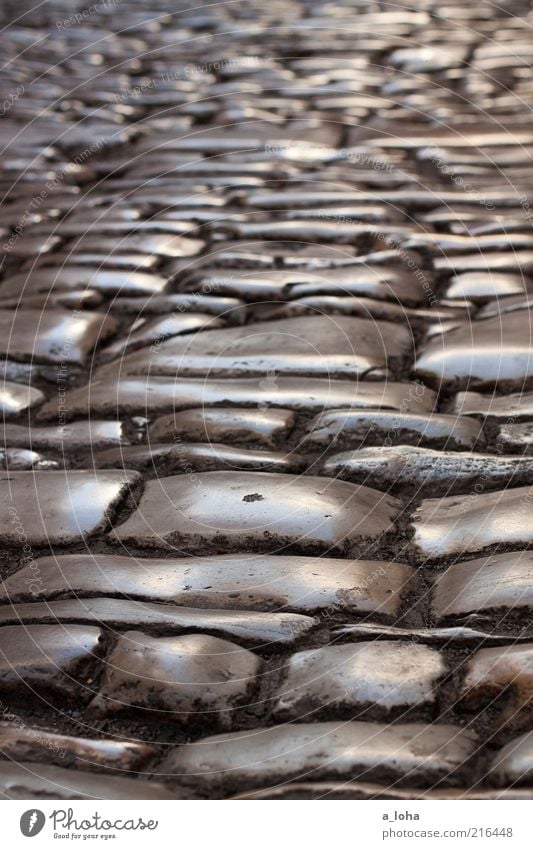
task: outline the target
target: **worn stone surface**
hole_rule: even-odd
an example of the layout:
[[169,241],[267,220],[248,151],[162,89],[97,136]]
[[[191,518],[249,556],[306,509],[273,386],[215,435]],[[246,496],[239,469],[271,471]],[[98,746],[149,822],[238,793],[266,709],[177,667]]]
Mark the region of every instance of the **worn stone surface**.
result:
[[42,404],[45,399],[45,395],[37,388],[20,384],[4,379],[0,385],[0,410],[4,418],[11,418],[15,417],[31,408]]
[[501,749],[493,759],[490,768],[490,777],[500,785],[530,785],[533,769],[533,732],[530,731],[514,739]]
[[521,294],[527,291],[527,283],[523,275],[499,272],[467,272],[451,278],[450,283],[446,291],[446,298],[453,298],[479,300],[498,298]]
[[218,736],[180,747],[169,754],[162,764],[162,769],[185,778],[189,776],[209,786],[222,783],[243,784],[249,787],[312,776],[313,780],[370,777],[380,774],[390,780],[408,774],[422,783],[430,783],[451,775],[474,750],[475,741],[471,733],[449,725],[397,724],[393,726],[361,722],[337,723],[336,722],[277,726]]
[[516,311],[469,325],[465,323],[453,328],[443,336],[431,340],[422,347],[416,363],[416,374],[438,383],[473,386],[509,382],[520,383],[533,376],[533,359],[531,355],[531,346],[528,311]]
[[254,471],[291,472],[297,471],[305,466],[304,458],[296,453],[250,449],[225,445],[214,442],[189,442],[180,444],[164,444],[152,443],[147,446],[143,445],[110,449],[96,453],[93,458],[94,466],[101,469],[122,468],[141,470],[158,473],[163,476],[179,472],[230,471],[243,470]]
[[96,627],[35,624],[28,627],[20,625],[10,625],[0,628],[0,687],[3,692],[17,692],[25,699],[49,693],[64,698],[80,696],[85,688],[90,693],[90,685],[84,688],[84,669],[98,653],[102,632]]
[[390,531],[401,507],[398,501],[375,490],[325,478],[257,472],[204,472],[196,476],[196,486],[192,487],[186,475],[171,477],[147,483],[137,511],[124,523],[111,531],[110,538],[117,542],[151,548],[158,547],[175,549],[183,546],[207,553],[257,548],[275,551],[291,545],[304,550],[313,547],[328,551],[345,551],[358,542],[377,542]]
[[79,450],[96,450],[121,445],[127,445],[129,441],[126,435],[124,425],[118,421],[109,421],[92,419],[88,421],[79,421],[46,427],[6,424],[0,432],[0,443],[6,445],[22,448],[50,449],[59,453],[67,453]]
[[70,471],[43,471],[33,472],[15,471],[2,474],[0,478],[0,538],[4,544],[18,548],[26,544],[43,546],[49,544],[65,545],[85,538],[107,526],[119,506],[123,503],[139,480],[137,472],[100,471]]
[[122,800],[135,799],[143,800],[152,799],[167,800],[180,798],[179,793],[170,791],[160,783],[119,777],[108,777],[74,769],[66,769],[51,765],[37,765],[33,762],[24,762],[0,761],[0,798],[15,800],[44,799],[76,800],[113,799]]
[[302,718],[312,716],[314,712],[325,710],[332,713],[336,710],[362,708],[372,705],[387,712],[396,708],[405,708],[435,701],[435,684],[446,671],[444,660],[437,650],[421,645],[381,640],[338,646],[330,646],[315,650],[298,652],[291,657],[286,674],[279,688],[275,711],[278,717]]
[[[226,379],[222,380],[154,377],[139,376],[114,380],[109,378],[98,380],[86,387],[68,392],[67,416],[117,415],[129,413],[157,414],[190,408],[234,405],[239,408],[245,405],[262,408],[271,406],[286,409],[310,411],[317,413],[324,409],[354,407],[359,408],[379,408],[397,410],[404,406],[406,410],[430,411],[434,406],[435,393],[427,387],[421,392],[409,391],[412,384],[371,382],[359,383],[350,381],[276,376],[259,378]],[[48,420],[57,418],[57,401],[46,403],[39,412],[39,419]]]
[[221,609],[268,610],[285,609],[304,612],[322,608],[388,615],[396,614],[412,573],[409,566],[400,563],[329,558],[246,554],[172,560],[125,557],[120,555],[73,554],[38,559],[5,580],[0,588],[0,600],[14,602],[27,601],[57,598],[65,593],[65,587],[78,597],[123,595],[128,598],[173,602],[184,606]]
[[509,728],[522,728],[528,723],[533,695],[533,642],[525,644],[483,649],[476,652],[468,664],[460,695],[465,703],[473,709],[483,709],[491,706],[498,696],[506,696],[500,708],[499,725]]
[[480,480],[483,474],[484,489],[494,489],[507,485],[527,484],[533,476],[533,460],[516,456],[494,455],[477,452],[441,451],[414,446],[369,447],[332,455],[323,463],[321,468],[324,474],[367,485],[371,484],[380,489],[387,490],[392,487],[412,488],[418,491],[428,489],[435,493],[465,492]]
[[169,719],[184,725],[194,725],[203,720],[223,728],[231,727],[233,710],[246,702],[261,667],[261,659],[248,650],[228,641],[202,634],[193,634],[185,636],[153,638],[138,631],[128,631],[121,636],[109,659],[99,693],[88,708],[102,717],[129,708],[139,708],[154,721]]
[[254,611],[206,610],[173,606],[166,604],[154,604],[111,598],[94,598],[86,600],[70,598],[51,602],[36,602],[17,605],[5,605],[0,607],[0,625],[17,622],[26,623],[51,623],[59,621],[63,623],[100,623],[112,628],[120,627],[135,628],[155,628],[161,632],[206,631],[256,644],[285,643],[290,644],[300,639],[317,624],[317,620],[305,615],[289,613],[263,613]]
[[453,411],[460,415],[477,416],[481,418],[513,419],[529,418],[533,417],[533,393],[527,392],[506,395],[486,394],[471,392],[459,392],[452,402]]
[[14,359],[57,364],[64,366],[70,364],[83,365],[93,348],[115,332],[118,324],[111,317],[98,313],[84,312],[77,316],[63,310],[49,311],[26,309],[13,312],[0,310],[0,354]]
[[462,496],[452,496],[439,499],[425,499],[413,514],[414,544],[419,556],[430,558],[455,554],[475,553],[488,547],[500,544],[521,547],[533,539],[529,505],[531,494],[529,486],[481,494],[472,493]]
[[533,447],[533,423],[529,422],[514,424],[504,424],[499,426],[497,440],[502,445],[506,451],[513,451],[523,454],[531,454]]
[[479,442],[483,443],[481,427],[476,421],[465,417],[436,414],[410,413],[381,410],[369,410],[361,411],[346,409],[328,411],[318,416],[311,422],[306,440],[310,444],[321,446],[333,444],[342,446],[351,443],[374,443],[382,446],[386,439],[396,443],[435,444],[450,447],[472,448]]
[[[0,452],[0,628],[17,663],[5,661],[0,730],[0,796],[18,798],[531,799],[528,742],[517,738],[531,727],[530,693],[533,397],[531,314],[533,308],[532,131],[526,108],[532,93],[531,11],[522,0],[475,7],[425,2],[393,9],[378,3],[234,3],[203,6],[125,0],[82,8],[71,0],[4,2],[0,142],[0,411],[3,415]],[[93,651],[70,638],[75,631],[101,634]],[[211,735],[238,731],[226,743]]]
[[[37,763],[54,763],[58,766],[75,766],[81,769],[98,771],[102,768],[133,772],[143,767],[149,759],[154,757],[155,749],[148,744],[105,739],[101,740],[58,734],[39,727],[20,726],[16,722],[0,722],[0,752],[4,758],[17,762],[23,761]],[[17,719],[13,714],[12,719]]]
[[439,620],[450,616],[462,616],[494,609],[504,608],[509,611],[533,606],[533,554],[529,551],[518,551],[510,553],[499,554],[484,558],[479,558],[451,565],[437,580],[434,597],[434,610]]
[[279,444],[283,438],[288,436],[296,421],[295,413],[288,410],[274,409],[221,408],[206,409],[199,408],[187,410],[171,415],[160,417],[149,426],[149,439],[153,442],[169,442],[180,439],[196,442],[218,442],[239,443],[256,442],[272,448]]
[[[336,377],[351,376],[363,376],[375,370],[384,369],[389,362],[393,363],[408,355],[413,343],[408,330],[397,325],[366,321],[359,318],[315,316],[309,318],[297,318],[256,324],[251,328],[247,326],[220,330],[209,330],[184,339],[179,338],[162,341],[154,350],[150,349],[126,356],[120,362],[119,370],[122,375],[147,374],[158,375],[175,374],[177,370],[184,375],[206,374],[223,377],[272,372],[287,375],[311,375]],[[100,374],[106,374],[116,366],[100,369]]]

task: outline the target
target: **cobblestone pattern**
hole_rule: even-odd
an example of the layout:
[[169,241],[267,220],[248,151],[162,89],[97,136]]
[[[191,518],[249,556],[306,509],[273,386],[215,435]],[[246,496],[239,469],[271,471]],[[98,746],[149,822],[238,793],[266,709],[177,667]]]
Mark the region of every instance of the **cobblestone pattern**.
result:
[[0,317],[3,430],[0,464],[0,794],[8,798],[532,798],[533,572],[533,364],[530,313],[533,303],[531,71],[531,4],[517,0],[497,4],[330,2],[295,0],[207,5],[106,0],[91,4],[6,4],[1,104]]

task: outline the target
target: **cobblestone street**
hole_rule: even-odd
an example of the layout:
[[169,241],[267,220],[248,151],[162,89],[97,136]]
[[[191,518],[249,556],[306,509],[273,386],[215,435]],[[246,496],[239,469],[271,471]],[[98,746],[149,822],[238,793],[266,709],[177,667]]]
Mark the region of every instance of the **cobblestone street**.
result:
[[203,6],[165,0],[55,0],[4,5],[0,105],[0,406],[3,412],[0,489],[0,793],[1,799],[533,799],[533,123],[533,11],[530,2],[464,3],[291,0],[243,0]]

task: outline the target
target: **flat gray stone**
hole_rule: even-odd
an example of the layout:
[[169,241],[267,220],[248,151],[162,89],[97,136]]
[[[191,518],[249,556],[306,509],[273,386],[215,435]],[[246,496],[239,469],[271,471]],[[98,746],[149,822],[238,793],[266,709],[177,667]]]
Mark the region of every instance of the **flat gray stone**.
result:
[[414,305],[424,303],[425,295],[421,282],[411,273],[400,265],[392,266],[337,268],[332,269],[324,268],[313,272],[308,270],[271,270],[225,271],[216,269],[187,284],[185,288],[211,291],[248,300],[298,298],[314,295],[359,295]]
[[397,613],[413,570],[403,563],[329,558],[244,554],[197,558],[163,559],[159,558],[149,559],[117,555],[83,554],[78,553],[36,559],[14,574],[6,578],[0,587],[0,601],[13,602],[60,598],[68,593],[79,598],[120,594],[130,599],[173,603],[189,607],[242,610],[267,610],[285,609],[304,612],[325,608],[342,611],[380,614],[390,616]]
[[33,762],[23,762],[1,761],[0,766],[0,797],[12,800],[48,799],[71,800],[81,799],[122,800],[134,799],[143,800],[151,799],[166,800],[180,798],[179,793],[170,791],[160,783],[117,777],[110,777],[74,769],[64,769],[57,766],[37,764]]
[[533,776],[533,732],[530,731],[512,740],[500,750],[491,762],[489,770],[489,777],[499,785],[505,785],[530,784]]
[[376,542],[391,529],[400,509],[400,502],[372,489],[321,477],[284,475],[259,472],[207,472],[196,474],[194,482],[186,475],[165,478],[147,483],[138,508],[132,516],[110,534],[111,541],[151,548],[160,547],[172,549],[183,546],[192,547],[197,553],[223,552],[229,550],[268,549],[272,552],[289,545],[304,549],[315,548],[346,553],[357,542]]
[[176,607],[166,604],[157,604],[110,598],[70,599],[47,602],[38,602],[0,607],[0,625],[16,623],[58,623],[66,624],[75,623],[101,624],[113,628],[124,627],[137,629],[156,628],[160,631],[175,634],[183,631],[214,632],[224,638],[232,638],[255,644],[268,644],[273,643],[290,644],[300,639],[317,624],[316,620],[308,616],[290,613],[267,613],[250,611],[210,610]]
[[93,457],[93,467],[102,469],[121,468],[143,470],[157,473],[161,476],[170,474],[224,470],[229,471],[241,470],[283,472],[295,472],[305,467],[305,459],[296,453],[286,453],[279,451],[268,451],[228,446],[217,443],[204,443],[184,442],[176,444],[160,444],[140,445],[122,448],[114,448],[96,453]]
[[463,415],[476,416],[481,418],[512,419],[529,418],[533,417],[533,392],[527,392],[504,395],[483,394],[472,392],[460,392],[455,396],[452,407],[454,412]]
[[533,607],[533,551],[517,551],[467,561],[451,565],[437,580],[434,595],[433,608],[438,619],[443,619],[449,616],[463,616],[503,608],[510,610]]
[[[412,388],[419,385],[392,381],[382,382],[374,381],[362,382],[308,378],[284,377],[274,373],[266,377],[218,380],[145,377],[97,380],[82,388],[69,391],[66,415],[73,416],[132,414],[154,414],[191,408],[235,405],[239,407],[246,405],[263,408],[269,407],[317,412],[333,408],[386,409],[419,412],[433,410],[436,394],[426,386],[422,391]],[[57,419],[57,399],[42,406],[38,413],[38,420]]]
[[21,309],[17,311],[0,310],[0,353],[14,359],[43,363],[83,365],[94,347],[116,331],[118,324],[114,319],[102,313],[81,312],[75,315],[64,310],[43,310]]
[[528,486],[508,490],[424,500],[414,513],[411,520],[414,527],[414,547],[420,557],[433,558],[455,554],[474,553],[497,544],[523,546],[533,540],[533,528],[530,521],[530,510],[531,492]]
[[224,327],[225,322],[217,317],[196,313],[185,313],[177,315],[173,314],[160,318],[141,320],[141,325],[136,329],[131,329],[127,336],[118,339],[99,352],[99,360],[103,362],[116,359],[138,349],[149,346],[155,350],[167,339],[179,335],[184,335],[200,331]]
[[434,444],[445,447],[473,448],[475,444],[482,440],[481,426],[471,418],[433,413],[429,414],[371,409],[361,411],[346,409],[338,409],[321,413],[310,423],[304,444],[341,447],[354,442],[375,443],[380,445],[394,443]]
[[495,455],[478,452],[441,451],[415,446],[400,445],[396,446],[368,447],[332,455],[321,464],[321,471],[330,477],[337,477],[384,490],[393,487],[407,487],[419,491],[429,487],[435,495],[439,493],[463,492],[482,480],[484,490],[498,489],[505,485],[525,484],[531,480],[533,475],[533,458],[499,454]]
[[416,373],[437,383],[464,384],[471,386],[487,384],[497,384],[507,381],[521,382],[533,376],[533,357],[531,343],[528,311],[517,311],[480,322],[466,323],[432,339],[422,347],[415,366]]
[[[493,250],[489,252],[482,252],[478,247],[472,253],[454,254],[436,257],[434,261],[434,267],[436,271],[453,272],[458,275],[463,273],[476,271],[520,274],[524,273],[529,274],[533,271],[533,250],[522,250],[518,249],[501,251]],[[486,200],[490,203],[490,198],[485,196]],[[444,200],[441,193],[440,198]]]
[[498,723],[504,729],[522,728],[528,724],[533,696],[533,642],[520,644],[480,649],[470,658],[459,696],[466,705],[476,709],[485,708],[492,705],[499,695],[507,694],[507,699],[499,710]]
[[203,634],[154,638],[137,631],[129,631],[122,635],[109,657],[100,686],[100,691],[89,706],[89,712],[99,716],[108,716],[129,708],[138,708],[148,717],[156,721],[174,720],[185,727],[202,721],[226,729],[231,727],[232,712],[249,697],[261,667],[261,660],[257,655],[231,642]]
[[[90,231],[80,236],[76,243],[77,250],[85,252],[107,251],[110,255],[115,251],[138,252],[170,258],[193,257],[200,253],[205,246],[205,242],[197,238],[189,238],[181,235],[153,234],[142,232],[135,233],[123,237],[117,242],[116,238],[111,237],[107,238],[91,234]],[[92,284],[95,288],[99,286]]]
[[7,278],[2,285],[3,292],[6,297],[26,296],[40,292],[56,292],[82,289],[86,287],[108,294],[119,293],[123,295],[136,295],[161,293],[166,287],[167,279],[156,274],[141,271],[117,270],[81,265],[69,264],[58,268],[51,267],[43,268],[37,267],[27,274],[19,273]]
[[223,443],[254,442],[273,448],[289,435],[296,422],[296,417],[293,411],[278,409],[219,408],[213,409],[192,409],[161,417],[150,425],[148,432],[150,442],[162,443],[181,439],[194,442],[219,442]]
[[11,721],[0,723],[0,750],[3,757],[18,762],[46,763],[64,767],[75,766],[81,769],[98,770],[110,768],[128,771],[139,770],[147,761],[155,756],[157,750],[149,744],[109,739],[100,740],[55,733],[39,727],[17,724],[15,715],[10,716],[8,712],[2,717]]
[[315,314],[357,316],[366,319],[374,319],[405,324],[412,327],[423,326],[428,321],[444,323],[467,317],[469,313],[464,308],[463,303],[456,309],[447,305],[433,309],[421,307],[417,308],[408,307],[390,301],[364,297],[320,294],[307,296],[272,306],[271,318],[276,319],[310,315]]
[[470,732],[451,725],[409,723],[390,725],[362,722],[326,722],[318,723],[289,724],[210,737],[179,747],[168,755],[160,767],[162,774],[174,774],[191,778],[207,786],[242,783],[247,787],[257,787],[311,776],[315,780],[333,778],[350,780],[385,776],[387,780],[409,778],[423,784],[431,784],[454,773],[475,750],[475,736]]
[[99,530],[103,530],[116,510],[139,480],[138,473],[113,471],[69,471],[7,472],[0,474],[0,538],[5,545],[21,548],[26,545],[45,546],[50,544],[65,545],[82,540]]
[[405,327],[395,324],[375,322],[349,317],[312,316],[268,322],[259,322],[252,325],[207,331],[187,337],[170,339],[161,343],[154,352],[149,349],[125,356],[118,365],[110,364],[99,369],[98,377],[118,373],[125,376],[138,374],[185,376],[206,374],[223,377],[233,377],[274,372],[281,375],[309,375],[339,377],[361,377],[375,370],[385,369],[389,363],[393,365],[409,354],[413,346],[411,335]]
[[467,272],[452,277],[446,291],[446,297],[463,299],[482,300],[506,297],[525,293],[527,289],[526,281],[522,275],[502,272]]
[[498,429],[497,442],[503,446],[504,450],[515,451],[521,454],[529,454],[533,453],[533,422],[524,422],[516,424],[506,424],[500,425]]
[[51,694],[55,697],[70,698],[82,696],[84,690],[91,692],[90,680],[84,680],[84,667],[101,653],[102,632],[99,628],[79,625],[48,625],[40,624],[25,626],[21,624],[0,627],[0,690],[11,695],[18,693],[26,700],[33,696]]
[[45,450],[49,449],[59,452],[67,452],[83,449],[92,451],[122,445],[128,445],[129,441],[126,437],[123,424],[118,421],[111,421],[92,419],[88,421],[78,421],[55,426],[26,426],[6,423],[0,433],[0,444],[21,448],[35,448]]
[[[42,391],[34,387],[13,382],[6,380],[2,380],[0,384],[0,412],[4,418],[13,418],[30,409],[43,403],[45,396]],[[57,400],[56,402],[56,412],[57,410]]]
[[114,298],[110,309],[118,315],[156,315],[161,314],[165,316],[173,312],[181,314],[198,313],[223,317],[227,322],[244,323],[246,308],[241,299],[203,294],[197,291],[188,293],[172,293],[147,297],[137,297],[131,298],[119,296]]
[[315,711],[328,710],[328,714],[345,709],[360,709],[371,706],[388,712],[394,709],[413,707],[434,702],[436,698],[436,684],[448,669],[439,650],[416,644],[380,640],[346,645],[331,646],[294,653],[289,660],[286,673],[278,689],[274,710],[278,719],[310,717]]

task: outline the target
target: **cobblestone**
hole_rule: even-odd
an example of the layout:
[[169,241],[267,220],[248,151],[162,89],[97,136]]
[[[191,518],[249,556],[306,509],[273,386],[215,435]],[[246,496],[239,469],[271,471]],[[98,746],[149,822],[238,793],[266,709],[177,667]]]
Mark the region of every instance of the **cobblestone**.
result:
[[3,416],[0,469],[0,796],[18,799],[338,798],[343,799],[531,799],[533,372],[531,317],[533,298],[531,72],[531,5],[519,0],[473,8],[421,0],[413,6],[299,0],[270,6],[251,0],[193,8],[189,2],[95,4],[88,16],[77,1],[50,0],[32,8],[6,0],[0,11],[5,59],[0,96],[0,410]]

